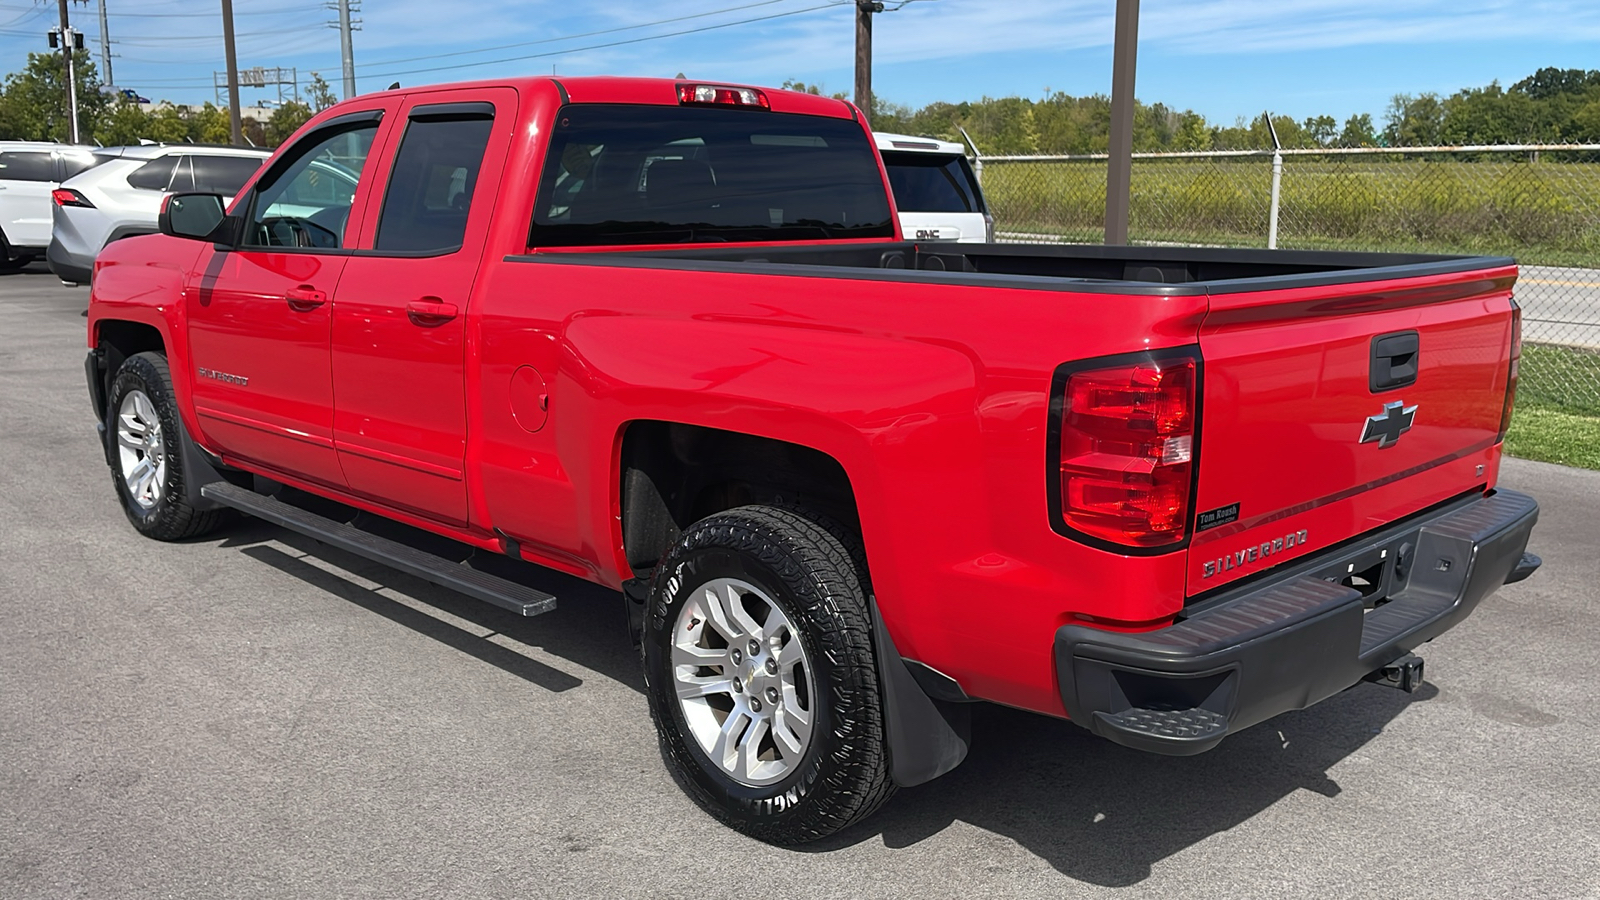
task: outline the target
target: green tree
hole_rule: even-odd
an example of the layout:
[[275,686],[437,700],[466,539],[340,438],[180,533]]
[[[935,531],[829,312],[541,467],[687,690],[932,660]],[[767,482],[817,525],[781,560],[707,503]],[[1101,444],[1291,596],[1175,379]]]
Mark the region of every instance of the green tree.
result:
[[1600,87],[1600,70],[1559,69],[1552,67],[1540,69],[1530,76],[1514,84],[1510,91],[1525,95],[1535,100],[1547,100],[1563,94],[1582,94],[1594,87]]
[[1344,124],[1337,141],[1338,145],[1344,147],[1356,147],[1375,146],[1378,141],[1372,117],[1370,113],[1361,113],[1349,117]]
[[1331,146],[1338,137],[1338,122],[1332,116],[1324,115],[1306,118],[1302,124],[1304,130],[1315,144],[1319,146]]
[[170,104],[166,104],[153,112],[148,118],[148,133],[144,138],[161,143],[184,143],[189,135],[189,124],[177,107]]
[[265,143],[269,146],[278,146],[286,140],[313,116],[312,108],[302,103],[290,101],[284,103],[275,110],[265,125],[264,132]]
[[94,135],[94,139],[107,146],[130,145],[136,144],[142,139],[150,139],[150,117],[136,103],[124,101],[114,105],[101,118]]
[[1444,104],[1436,94],[1430,92],[1419,95],[1398,94],[1393,97],[1386,112],[1386,124],[1384,135],[1390,146],[1428,146],[1440,144],[1444,117]]
[[307,92],[311,107],[316,111],[319,112],[337,103],[338,99],[328,82],[317,72],[313,71],[311,75],[311,82]]
[[[8,75],[0,99],[0,139],[70,141],[70,118],[65,89],[65,67],[63,57],[57,53],[29,53],[26,67],[22,71]],[[74,71],[81,141],[89,141],[110,103],[110,98],[102,92],[98,75],[87,51],[80,50],[75,53]]]
[[1210,131],[1204,117],[1191,111],[1185,111],[1181,116],[1179,125],[1174,137],[1173,149],[1190,151],[1208,149],[1210,145]]
[[196,143],[227,144],[231,142],[231,123],[229,113],[207,101],[200,110],[191,112],[188,117],[188,137]]

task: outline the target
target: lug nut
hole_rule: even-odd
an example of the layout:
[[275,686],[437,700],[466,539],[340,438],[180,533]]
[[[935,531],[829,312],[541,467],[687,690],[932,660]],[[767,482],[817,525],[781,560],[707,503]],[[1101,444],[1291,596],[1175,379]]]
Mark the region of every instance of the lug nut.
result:
[[775,659],[771,659],[769,658],[765,665],[766,671],[770,674],[776,674],[778,671],[778,665]]
[[735,693],[743,693],[743,686],[741,682],[737,677],[732,682],[733,689]]
[[776,704],[779,699],[779,691],[774,687],[768,687],[766,691],[766,696],[769,702]]
[[761,712],[762,704],[760,700],[752,697],[749,702],[751,711],[757,713]]
[[731,651],[731,657],[733,665],[738,665],[742,663],[743,655],[739,649],[736,648]]
[[752,638],[749,642],[749,653],[753,656],[759,655],[761,646],[759,641]]

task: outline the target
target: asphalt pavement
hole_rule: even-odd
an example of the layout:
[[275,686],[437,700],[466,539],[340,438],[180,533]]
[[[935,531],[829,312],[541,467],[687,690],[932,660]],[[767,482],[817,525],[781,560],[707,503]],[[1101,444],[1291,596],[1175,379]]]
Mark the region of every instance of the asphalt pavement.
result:
[[1562,345],[1600,350],[1600,269],[1522,266],[1515,290],[1517,300],[1523,309],[1524,339],[1529,342]]
[[1547,565],[1527,582],[1502,589],[1462,625],[1424,649],[1429,683],[1415,696],[1367,684],[1230,738],[1215,751],[1185,760],[1144,755],[1094,738],[1071,724],[991,706],[977,708],[972,755],[948,777],[901,793],[873,819],[822,845],[791,851],[754,843],[716,824],[681,793],[663,767],[613,593],[553,574],[542,581],[561,608],[528,621],[253,521],[206,540],[164,545],[140,538],[123,519],[95,440],[82,374],[85,292],[35,270],[0,278],[0,791],[0,898],[642,897],[847,898],[1096,897],[1600,897],[1600,527],[1600,473],[1509,460],[1502,482],[1539,497],[1545,509],[1532,545]]

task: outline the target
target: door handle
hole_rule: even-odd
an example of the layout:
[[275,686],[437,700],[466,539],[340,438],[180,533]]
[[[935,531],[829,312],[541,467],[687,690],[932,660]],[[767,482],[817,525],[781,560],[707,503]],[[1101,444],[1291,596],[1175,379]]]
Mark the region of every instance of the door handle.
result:
[[298,312],[308,312],[326,304],[326,293],[313,288],[309,285],[301,285],[286,291],[285,298],[290,308]]
[[432,297],[427,297],[420,300],[409,302],[406,308],[408,317],[412,323],[421,327],[437,327],[458,317],[458,308],[454,304],[446,303]]

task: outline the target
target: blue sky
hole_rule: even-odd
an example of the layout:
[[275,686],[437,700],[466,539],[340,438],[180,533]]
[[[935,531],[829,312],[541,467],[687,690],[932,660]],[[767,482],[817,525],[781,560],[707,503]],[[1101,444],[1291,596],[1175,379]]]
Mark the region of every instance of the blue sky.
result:
[[[1600,3],[1595,0],[1143,0],[1139,53],[1138,97],[1196,111],[1219,125],[1266,110],[1298,117],[1370,112],[1379,120],[1390,96],[1398,92],[1449,92],[1498,80],[1506,86],[1542,66],[1600,69]],[[771,85],[793,78],[843,92],[853,85],[853,10],[849,0],[613,0],[597,1],[366,0],[354,45],[359,89],[533,73],[671,75]],[[1008,95],[1039,97],[1048,89],[1079,95],[1109,92],[1114,0],[919,0],[876,18],[875,91],[883,98],[910,105]],[[223,68],[219,0],[107,0],[116,81],[147,96],[191,103],[211,98],[211,72]],[[340,89],[339,44],[332,13],[316,0],[235,0],[240,66],[289,66],[318,71]],[[0,0],[0,59],[8,72],[22,67],[27,51],[44,49],[44,31],[56,22],[55,0]],[[97,6],[93,0],[72,12],[99,60]],[[245,102],[276,95],[246,90]]]

